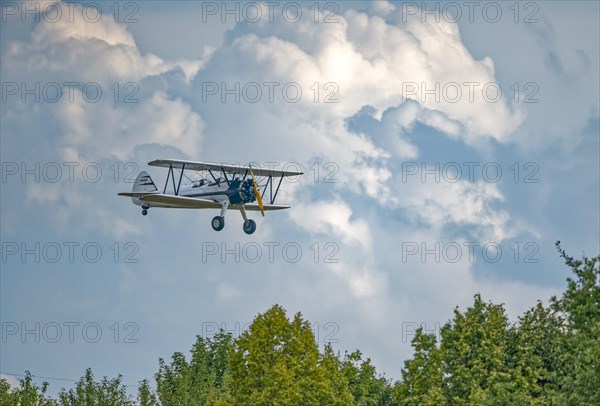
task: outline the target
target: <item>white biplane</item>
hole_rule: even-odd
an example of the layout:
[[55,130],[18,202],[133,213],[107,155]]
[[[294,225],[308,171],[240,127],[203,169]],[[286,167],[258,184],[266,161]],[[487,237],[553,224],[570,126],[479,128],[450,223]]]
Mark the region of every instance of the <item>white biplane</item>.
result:
[[[243,229],[246,234],[252,234],[256,229],[255,221],[247,217],[246,211],[260,211],[263,217],[265,211],[286,209],[291,206],[274,204],[278,192],[284,177],[295,176],[301,176],[302,172],[278,170],[269,168],[254,168],[250,165],[245,166],[177,160],[154,160],[147,164],[151,166],[169,168],[166,180],[162,194],[158,189],[148,173],[144,171],[140,172],[135,181],[131,192],[119,193],[120,196],[131,197],[134,204],[142,207],[142,214],[146,216],[150,207],[201,209],[221,209],[220,215],[213,217],[211,224],[214,230],[219,231],[223,229],[225,224],[225,215],[228,209],[239,210],[244,220]],[[197,179],[192,179],[185,175],[184,171],[192,171],[197,173]],[[268,204],[263,204],[262,196],[267,196],[268,189]],[[175,170],[181,171],[176,184]],[[278,184],[273,192],[274,179],[278,179]],[[191,182],[182,184],[184,176]],[[167,191],[170,182],[173,190]]]

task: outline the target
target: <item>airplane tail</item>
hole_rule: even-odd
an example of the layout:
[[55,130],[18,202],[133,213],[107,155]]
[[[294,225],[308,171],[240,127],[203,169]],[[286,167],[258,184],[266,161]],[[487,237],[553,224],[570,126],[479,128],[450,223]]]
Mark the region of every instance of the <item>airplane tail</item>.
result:
[[142,170],[138,175],[133,185],[132,191],[133,193],[148,192],[148,193],[157,191],[158,190],[155,184],[148,173]]

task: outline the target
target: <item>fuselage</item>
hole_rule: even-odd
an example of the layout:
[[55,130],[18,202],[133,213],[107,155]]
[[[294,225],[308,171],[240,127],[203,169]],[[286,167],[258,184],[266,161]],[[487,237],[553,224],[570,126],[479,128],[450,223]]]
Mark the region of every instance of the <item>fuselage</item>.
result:
[[186,186],[182,186],[179,192],[179,196],[207,199],[220,202],[227,198],[231,204],[242,204],[254,202],[256,199],[253,188],[253,184],[251,179],[242,180],[236,179],[227,183],[224,179],[218,182],[206,182],[198,181]]
[[[256,198],[253,187],[253,183],[251,179],[242,180],[238,179],[230,180],[228,184],[224,179],[218,179],[218,183],[214,181],[210,182],[205,180],[195,181],[191,184],[186,185],[182,185],[177,195],[182,197],[195,198],[209,200],[220,203],[227,202],[231,204],[243,204],[255,202]],[[134,203],[138,205],[145,205],[138,199],[134,198]],[[173,195],[175,194],[173,190],[168,190],[164,193]]]

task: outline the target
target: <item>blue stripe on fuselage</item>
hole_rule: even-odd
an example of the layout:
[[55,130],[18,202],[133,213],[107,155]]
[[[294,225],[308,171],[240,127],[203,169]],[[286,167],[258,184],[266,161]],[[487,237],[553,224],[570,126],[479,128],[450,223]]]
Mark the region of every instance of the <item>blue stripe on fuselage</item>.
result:
[[[193,193],[195,188],[189,188],[181,191],[180,196],[201,198],[205,197],[226,196],[231,203],[234,204],[251,202],[255,200],[253,192],[250,188],[251,183],[243,183],[241,180],[237,179],[230,182],[229,187],[225,189]],[[246,201],[243,201],[241,194],[243,186],[246,186],[245,194],[251,198],[246,197]],[[220,188],[220,185],[210,185],[203,188]],[[202,190],[202,187],[198,188]],[[216,201],[216,199],[210,199]]]

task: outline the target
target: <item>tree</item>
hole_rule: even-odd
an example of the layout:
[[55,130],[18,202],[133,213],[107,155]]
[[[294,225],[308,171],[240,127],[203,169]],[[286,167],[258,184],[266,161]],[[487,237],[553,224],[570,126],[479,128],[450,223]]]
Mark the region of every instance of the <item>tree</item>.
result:
[[560,299],[553,297],[551,301],[551,307],[558,315],[562,331],[561,344],[560,362],[564,367],[559,377],[559,388],[554,394],[554,401],[558,403],[573,404],[600,404],[600,256],[589,258],[584,256],[582,260],[576,260],[565,252],[558,241],[556,247],[561,256],[574,273],[574,278],[567,278],[567,288]]
[[[395,399],[398,404],[482,404],[490,405],[596,404],[600,403],[600,257],[576,260],[566,254],[557,242],[557,249],[575,276],[567,279],[567,288],[561,298],[552,297],[550,307],[544,307],[540,302],[522,315],[514,325],[509,325],[502,305],[484,303],[479,295],[475,296],[474,304],[463,313],[456,309],[452,320],[442,328],[440,345],[436,345],[435,339],[418,332],[413,341],[414,356],[406,362],[402,374],[403,380],[396,385]],[[440,386],[444,395],[440,398]]]
[[336,404],[343,405],[352,404],[354,400],[354,396],[349,387],[348,379],[342,370],[342,362],[337,354],[335,354],[330,344],[327,344],[324,349],[320,362],[321,369],[323,368],[325,376],[328,380],[328,384],[333,395],[336,400]]
[[9,383],[5,379],[0,379],[0,404],[4,405],[17,406],[23,405],[32,406],[53,406],[57,404],[55,400],[50,399],[46,395],[48,384],[46,381],[40,387],[33,382],[33,377],[29,371],[25,371],[25,375],[24,378],[19,380],[19,387],[12,389]]
[[67,391],[62,389],[59,395],[60,405],[67,406],[127,406],[134,405],[133,401],[127,394],[125,385],[123,385],[121,375],[113,379],[109,379],[104,376],[100,382],[95,381],[91,368],[87,368],[85,373],[76,384],[75,388]]
[[0,404],[5,405],[13,405],[17,404],[15,397],[14,391],[13,391],[11,386],[8,381],[3,378],[0,378]]
[[513,403],[536,405],[549,404],[552,393],[558,390],[558,378],[561,372],[565,367],[560,360],[562,332],[557,315],[552,309],[544,307],[539,301],[536,305],[523,314],[509,332],[509,369],[511,373],[511,381],[514,387]]
[[326,375],[335,365],[329,355],[320,361],[320,355],[309,323],[303,319],[300,313],[296,314],[291,322],[287,319],[284,308],[276,304],[265,313],[258,315],[248,329],[236,341],[234,349],[230,354],[231,375],[232,379],[231,386],[234,403],[261,405],[267,404],[280,405],[299,404],[308,405],[331,404],[351,404],[351,397],[340,386],[339,375],[332,380]]
[[139,382],[137,401],[140,406],[159,406],[155,395],[152,391],[149,386],[148,380],[145,379]]
[[441,351],[436,345],[436,336],[423,333],[422,328],[418,328],[414,337],[411,342],[414,352],[412,359],[405,361],[405,366],[402,371],[402,381],[395,386],[395,403],[412,406],[427,405],[439,405],[444,403],[444,399],[442,385],[443,384],[442,357]]
[[191,351],[191,357],[189,364],[183,354],[178,352],[174,353],[170,364],[165,363],[164,359],[159,360],[159,372],[155,375],[157,386],[157,394],[161,404],[168,405],[173,404],[184,405],[213,404],[219,401],[228,400],[229,370],[228,356],[233,344],[231,334],[220,331],[212,338],[204,338],[199,335]]
[[510,377],[506,363],[508,323],[503,306],[484,302],[478,293],[474,298],[474,304],[463,313],[456,309],[454,319],[442,327],[441,334],[441,347],[443,363],[444,381],[444,391],[447,402],[454,404],[489,404],[502,392],[506,390],[506,385],[510,383]]
[[377,405],[382,404],[391,400],[392,394],[389,382],[383,377],[377,375],[376,369],[371,363],[370,359],[363,360],[361,352],[358,349],[351,353],[346,353],[343,361],[341,364],[341,370],[348,381],[349,388],[354,398],[354,405]]

